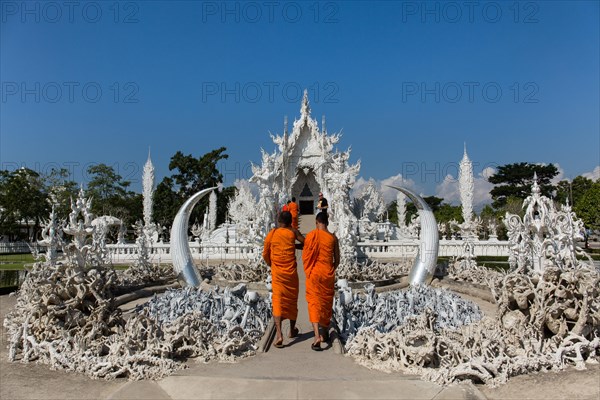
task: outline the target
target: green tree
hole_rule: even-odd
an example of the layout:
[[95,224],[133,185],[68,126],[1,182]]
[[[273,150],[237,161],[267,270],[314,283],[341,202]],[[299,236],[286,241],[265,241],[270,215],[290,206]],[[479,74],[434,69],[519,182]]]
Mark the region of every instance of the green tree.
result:
[[35,171],[25,168],[21,168],[12,172],[4,170],[0,172],[0,234],[8,236],[9,241],[22,240],[36,240],[40,230],[40,223],[42,219],[47,217],[49,210],[49,205],[47,201],[42,177]]
[[447,203],[442,203],[439,207],[434,213],[437,223],[446,223],[455,220],[460,223],[464,222],[462,214],[462,210],[461,206],[453,206]]
[[60,219],[61,218],[66,218],[70,210],[70,200],[71,198],[75,199],[77,197],[78,187],[77,183],[69,179],[70,175],[67,169],[62,168],[60,169],[52,169],[50,173],[43,178],[44,180],[45,191],[52,202],[56,202],[57,207],[56,211]]
[[201,190],[212,186],[216,186],[222,181],[223,177],[217,167],[217,163],[221,160],[229,157],[225,152],[226,148],[222,147],[205,154],[197,159],[190,154],[186,156],[180,150],[173,156],[169,164],[169,170],[176,170],[172,177],[179,194],[187,198]]
[[555,200],[560,204],[565,204],[568,198],[569,204],[573,205],[577,204],[580,198],[592,187],[594,183],[592,180],[582,176],[577,176],[571,181],[564,180],[560,181],[557,185],[556,195]]
[[170,177],[164,177],[162,181],[158,184],[154,194],[154,210],[153,215],[155,222],[161,226],[170,227],[179,208],[183,203],[182,197],[177,194],[174,188],[174,180]]
[[578,217],[582,219],[586,228],[592,230],[600,230],[600,182],[595,182],[590,189],[589,189],[583,194],[575,205],[574,210]]
[[551,184],[551,179],[555,177],[558,173],[557,169],[553,164],[543,165],[533,164],[523,162],[499,166],[497,172],[487,179],[496,186],[490,191],[493,201],[493,208],[500,209],[505,205],[509,197],[514,197],[523,200],[531,194],[531,186],[533,182],[534,173],[536,173],[541,190],[543,195],[550,197],[556,187]]
[[389,221],[393,223],[394,224],[398,225],[398,224],[397,201],[395,199],[387,208],[388,217]]
[[[197,158],[192,155],[184,155],[181,151],[177,151],[171,158],[168,169],[175,172],[169,177],[164,177],[157,187],[154,198],[155,210],[154,217],[156,222],[163,226],[170,227],[177,211],[185,201],[194,194],[203,189],[216,186],[222,181],[223,177],[218,168],[218,161],[228,158],[225,146]],[[217,194],[217,225],[225,221],[228,200],[234,193],[235,188],[230,187]],[[208,205],[208,196],[205,196],[195,208],[190,218],[192,220],[202,222],[205,210]]]
[[98,164],[88,168],[87,173],[92,177],[88,185],[88,195],[93,196],[92,205],[92,211],[96,216],[105,215],[111,215],[121,219],[127,225],[134,223],[136,219],[141,219],[143,214],[142,207],[142,195],[131,191],[127,190],[131,182],[124,180],[119,174],[114,171],[114,168],[105,164]]

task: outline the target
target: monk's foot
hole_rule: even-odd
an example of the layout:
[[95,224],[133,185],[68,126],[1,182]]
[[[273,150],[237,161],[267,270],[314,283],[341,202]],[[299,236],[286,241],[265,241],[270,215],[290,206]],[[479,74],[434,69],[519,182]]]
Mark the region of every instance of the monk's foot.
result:
[[283,338],[276,338],[274,344],[272,345],[276,348],[282,348],[284,347],[283,342]]
[[329,343],[330,342],[330,338],[329,329],[323,329],[322,341]]
[[321,344],[321,340],[320,340],[313,342],[311,345],[311,349],[315,351],[322,351]]
[[299,334],[299,329],[296,327],[294,327],[289,333],[289,338],[294,338],[298,336]]

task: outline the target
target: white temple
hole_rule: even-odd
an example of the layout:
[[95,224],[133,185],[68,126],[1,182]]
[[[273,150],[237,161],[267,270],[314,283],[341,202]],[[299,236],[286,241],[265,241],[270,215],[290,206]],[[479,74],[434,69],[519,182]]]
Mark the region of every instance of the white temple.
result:
[[262,152],[262,165],[253,167],[253,175],[250,180],[259,186],[260,197],[258,207],[259,212],[258,220],[262,230],[266,233],[274,221],[277,209],[287,200],[295,197],[302,215],[315,214],[318,193],[322,192],[329,202],[329,210],[332,220],[338,227],[344,224],[345,230],[350,230],[348,219],[353,218],[349,205],[349,194],[360,168],[360,163],[353,165],[348,164],[350,150],[341,153],[334,149],[335,144],[339,141],[341,134],[327,135],[324,116],[320,128],[316,120],[312,118],[307,92],[305,89],[300,111],[300,118],[294,121],[292,131],[288,133],[287,118],[285,118],[283,135],[270,135],[278,149],[272,154]]
[[262,162],[260,166],[252,165],[253,175],[250,180],[259,186],[259,197],[253,228],[249,232],[253,238],[263,238],[275,223],[277,212],[284,202],[295,196],[301,215],[315,214],[319,191],[328,199],[331,227],[341,239],[342,258],[355,256],[356,252],[355,246],[357,241],[355,229],[356,220],[350,207],[350,192],[360,168],[360,163],[351,166],[348,162],[350,151],[340,152],[333,148],[341,137],[340,133],[327,135],[324,116],[320,128],[316,120],[312,118],[307,89],[305,90],[300,110],[300,118],[294,120],[292,132],[288,132],[287,116],[284,121],[283,135],[270,135],[277,148],[274,153],[270,154],[262,150]]

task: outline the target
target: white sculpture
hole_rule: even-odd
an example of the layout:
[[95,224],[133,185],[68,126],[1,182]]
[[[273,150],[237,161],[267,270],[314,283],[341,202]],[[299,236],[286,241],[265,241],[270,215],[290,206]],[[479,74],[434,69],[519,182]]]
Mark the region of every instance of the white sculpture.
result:
[[349,194],[360,168],[360,162],[352,166],[348,164],[350,150],[342,153],[335,153],[333,157],[330,171],[325,174],[325,178],[331,194],[330,206],[334,227],[333,229],[340,243],[340,254],[342,263],[350,262],[356,255],[356,247],[357,239],[355,231],[356,219],[350,208],[350,199]]
[[236,225],[236,240],[239,242],[251,242],[256,240],[256,230],[255,228],[258,210],[257,203],[251,192],[248,184],[242,184],[235,195],[230,201],[228,208],[229,217],[232,223]]
[[216,228],[217,214],[217,196],[215,192],[216,191],[212,191],[209,196],[209,200],[208,221],[208,228],[211,232]]
[[[67,224],[63,229],[64,232],[72,236],[72,241],[67,247],[67,256],[75,262],[80,268],[84,268],[86,264],[102,262],[94,258],[92,249],[99,247],[103,247],[101,243],[89,243],[88,238],[94,235],[96,228],[92,225],[93,215],[91,212],[91,198],[86,199],[83,188],[81,186],[78,196],[76,200],[71,199],[71,212],[69,215]],[[102,240],[102,238],[94,237],[95,240]],[[82,215],[83,219],[78,218]]]
[[144,233],[147,237],[148,244],[156,243],[158,240],[158,229],[152,219],[153,215],[153,200],[155,179],[154,172],[154,167],[152,163],[149,149],[148,158],[143,169],[142,183],[143,191],[143,206],[144,228]]
[[532,187],[532,193],[523,203],[525,214],[522,220],[519,216],[507,213],[504,222],[507,226],[510,246],[510,252],[509,261],[511,266],[522,273],[542,273],[548,265],[552,265],[561,269],[577,267],[589,267],[589,264],[577,259],[578,255],[585,256],[585,252],[575,244],[576,240],[583,240],[583,222],[577,218],[568,205],[562,206],[561,210],[556,210],[552,200],[541,195],[541,190],[537,182],[537,175],[534,175],[534,181]]
[[[38,244],[47,248],[46,250],[45,257],[46,262],[53,264],[58,260],[57,251],[63,245],[62,230],[55,210],[56,204],[55,202],[51,202],[52,206],[50,217],[44,224],[41,232],[42,240],[38,240]],[[34,252],[35,256],[39,255]]]
[[461,235],[463,239],[472,240],[476,238],[476,230],[473,221],[473,199],[474,187],[472,163],[468,157],[465,143],[463,157],[460,163],[459,174],[459,187],[462,209],[462,214],[464,222],[460,225],[461,231]]
[[406,196],[402,191],[398,191],[396,195],[398,226],[401,233],[406,233]]
[[366,217],[370,222],[376,222],[380,220],[385,213],[387,209],[385,202],[381,193],[377,188],[374,180],[370,179],[368,183],[359,195],[359,196],[354,199],[355,215],[358,218]]

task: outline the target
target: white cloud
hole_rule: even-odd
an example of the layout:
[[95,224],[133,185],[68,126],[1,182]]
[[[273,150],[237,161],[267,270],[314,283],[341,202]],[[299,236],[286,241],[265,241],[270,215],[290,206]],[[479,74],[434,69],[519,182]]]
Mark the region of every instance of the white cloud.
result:
[[[564,169],[558,163],[554,163],[554,164],[558,171],[558,174],[551,180],[551,184],[555,185],[559,182],[566,179]],[[546,164],[538,164],[541,165],[548,165]]]
[[450,174],[447,174],[441,184],[437,185],[435,195],[444,199],[446,203],[455,204],[460,204],[460,195],[459,191],[458,180]]
[[257,184],[253,182],[249,182],[248,180],[244,179],[236,179],[233,184],[236,188],[240,189],[243,185],[249,188],[253,196],[257,199],[259,198],[259,189]]
[[590,172],[586,172],[581,174],[582,176],[592,180],[596,181],[600,180],[600,165],[598,165]]
[[[410,179],[404,179],[400,173],[381,180],[374,180],[378,189],[382,194],[382,195],[387,205],[396,200],[397,191],[387,186],[389,185],[394,186],[401,186],[406,187],[420,194],[420,188],[418,188],[414,180]],[[364,187],[368,184],[369,180],[359,176],[356,180],[351,192],[351,197],[356,197],[361,193]]]

